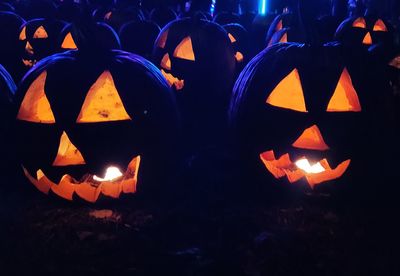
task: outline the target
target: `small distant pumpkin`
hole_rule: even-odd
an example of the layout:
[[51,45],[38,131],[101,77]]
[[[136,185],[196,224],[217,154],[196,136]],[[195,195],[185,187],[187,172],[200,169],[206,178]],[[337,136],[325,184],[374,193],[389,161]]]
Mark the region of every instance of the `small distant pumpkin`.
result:
[[57,44],[58,38],[61,32],[65,25],[65,22],[60,21],[56,20],[44,19],[35,19],[28,21],[21,27],[19,35],[19,39],[22,51],[21,56],[21,61],[28,69],[34,65],[40,60],[52,54],[57,53],[58,49]]

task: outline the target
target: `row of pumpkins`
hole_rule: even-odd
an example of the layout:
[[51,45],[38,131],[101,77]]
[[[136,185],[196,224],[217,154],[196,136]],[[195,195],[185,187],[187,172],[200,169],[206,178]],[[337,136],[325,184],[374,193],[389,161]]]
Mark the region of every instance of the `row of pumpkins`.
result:
[[[70,28],[62,42],[76,49],[49,56],[36,63],[31,56],[23,59],[24,63],[33,67],[23,78],[14,97],[14,106],[1,108],[11,113],[13,136],[24,174],[37,189],[46,194],[52,193],[68,200],[79,198],[94,203],[102,196],[118,198],[123,194],[136,192],[137,183],[145,187],[147,182],[140,182],[142,169],[159,180],[169,173],[168,169],[182,153],[184,158],[208,146],[233,142],[245,164],[261,164],[269,174],[276,178],[285,178],[291,183],[302,181],[313,187],[342,177],[353,167],[371,170],[376,165],[366,164],[366,158],[380,150],[376,146],[390,150],[391,143],[381,144],[392,137],[391,128],[381,108],[386,108],[388,82],[382,73],[383,63],[371,67],[371,56],[367,54],[349,58],[348,47],[335,44],[318,45],[314,44],[282,43],[272,44],[253,58],[241,72],[231,92],[238,70],[246,59],[246,54],[236,47],[238,36],[207,20],[195,18],[172,21],[162,30],[155,43],[153,55],[154,64],[139,56],[119,50],[109,50],[114,47],[106,34],[112,34],[106,26],[97,22]],[[24,42],[28,53],[35,51],[35,39],[49,39],[52,28],[39,19],[22,26],[19,39]],[[11,98],[15,88],[10,76],[2,69],[2,97]],[[383,20],[377,20],[371,32],[364,28],[370,37],[372,31],[383,32],[388,30]],[[366,21],[357,17],[351,25],[358,30]]]

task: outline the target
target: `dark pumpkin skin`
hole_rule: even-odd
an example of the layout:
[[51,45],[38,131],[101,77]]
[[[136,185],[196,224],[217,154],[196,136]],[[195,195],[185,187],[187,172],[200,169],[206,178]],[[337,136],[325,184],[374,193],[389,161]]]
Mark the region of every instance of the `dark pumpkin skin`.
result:
[[20,16],[12,12],[0,12],[0,30],[2,34],[3,38],[1,43],[0,62],[12,76],[17,83],[22,77],[25,70],[20,58],[20,52],[15,50],[17,49],[19,44],[18,37],[20,32],[20,28],[25,22]]
[[[344,44],[349,46],[368,47],[372,45],[364,45],[363,40],[368,31],[371,36],[372,40],[372,44],[379,44],[381,43],[389,45],[393,45],[393,27],[385,19],[374,16],[357,16],[348,18],[341,23],[338,27],[335,34],[335,39]],[[382,20],[387,28],[387,32],[379,31],[373,31],[374,25],[378,19]],[[366,28],[358,28],[352,26],[354,21],[360,17],[364,19],[366,23]]]
[[[57,20],[45,19],[34,19],[27,22],[21,26],[20,35],[22,31],[25,28],[26,39],[20,39],[21,62],[22,64],[22,59],[35,61],[36,62],[48,56],[58,52],[59,48],[57,43],[60,34],[66,23],[62,21]],[[34,34],[41,25],[45,30],[48,37],[46,38],[33,38]],[[32,46],[33,50],[33,54],[30,54],[25,50],[27,42]],[[30,66],[25,66],[28,68]]]
[[[47,71],[47,77],[45,85],[45,92],[53,112],[56,123],[52,124],[45,124],[16,120],[15,125],[18,152],[21,162],[33,176],[40,167],[52,181],[57,183],[62,175],[68,173],[78,180],[86,173],[104,175],[105,168],[113,164],[125,169],[131,159],[140,154],[143,159],[143,169],[156,178],[166,179],[166,171],[161,170],[167,170],[171,165],[165,161],[171,158],[170,152],[174,150],[178,128],[178,122],[174,96],[159,71],[152,64],[140,57],[123,51],[114,50],[107,53],[103,52],[101,57],[97,56],[88,56],[77,51],[70,51],[60,54],[54,55],[39,62],[24,78],[17,93],[17,113],[28,87],[43,71]],[[105,70],[109,70],[126,111],[133,120],[93,123],[76,123],[77,117],[90,87]],[[72,143],[80,150],[87,164],[62,167],[53,167],[52,163],[56,155],[62,131],[66,132]],[[150,168],[146,168],[145,162],[151,163]]]
[[[350,158],[351,162],[350,167],[343,177],[338,180],[348,179],[349,175],[357,181],[361,178],[365,180],[371,176],[376,176],[386,168],[382,164],[378,164],[379,170],[372,165],[369,159],[376,155],[381,160],[387,157],[386,150],[391,147],[386,144],[385,129],[390,127],[381,116],[379,104],[382,100],[386,86],[373,68],[351,62],[344,57],[343,48],[336,45],[313,46],[293,43],[286,43],[273,46],[263,51],[252,60],[242,72],[235,85],[230,108],[230,120],[237,147],[241,152],[244,167],[262,167],[258,154],[273,149],[277,158],[286,153],[290,153],[292,160],[296,160],[295,156],[311,155],[316,158],[328,158],[332,168],[336,167],[338,163]],[[265,101],[274,88],[285,76],[291,72],[294,68],[298,69],[303,89],[304,97],[308,113],[299,112],[270,105]],[[361,112],[327,112],[326,108],[338,82],[340,75],[344,68],[347,68],[361,105]],[[291,145],[305,129],[315,124],[318,126],[325,141],[331,149],[324,152],[294,149]],[[267,175],[265,168],[257,172],[263,171]],[[278,181],[268,178],[273,182]]]
[[[2,161],[0,161],[0,173],[2,176],[2,183],[5,184],[10,183],[14,183],[15,171],[16,166],[15,160],[15,156],[13,144],[13,137],[11,129],[12,124],[13,120],[13,103],[14,95],[16,90],[16,86],[10,74],[6,71],[4,67],[0,65],[0,122],[0,142],[2,146],[0,148],[0,154],[2,157]],[[1,192],[11,190],[9,185],[2,185],[0,189]]]
[[[181,19],[170,23],[162,29],[155,43],[153,55],[153,62],[162,70],[161,61],[164,55],[168,54],[171,61],[171,69],[165,71],[184,81],[184,88],[176,92],[179,106],[183,120],[184,130],[189,147],[197,148],[212,143],[220,137],[226,126],[226,114],[235,74],[235,59],[232,45],[226,32],[221,26],[205,20],[197,19]],[[174,50],[185,37],[190,37],[192,45],[195,61],[174,57]],[[164,36],[168,33],[164,48],[160,47],[160,41]]]
[[[306,38],[305,37],[304,32],[301,28],[298,17],[296,13],[285,13],[279,15],[275,17],[268,30],[266,38],[266,46],[270,46],[280,42],[282,38],[286,33],[287,36],[287,42],[304,42]],[[278,28],[280,23],[282,24],[282,28]]]

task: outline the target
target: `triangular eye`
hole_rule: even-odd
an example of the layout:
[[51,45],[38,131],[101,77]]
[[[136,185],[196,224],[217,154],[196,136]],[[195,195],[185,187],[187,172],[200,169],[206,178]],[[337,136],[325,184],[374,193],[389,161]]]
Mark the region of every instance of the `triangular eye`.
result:
[[173,54],[174,57],[192,61],[195,61],[195,58],[193,50],[191,38],[188,36],[183,39],[176,48]]
[[161,67],[167,70],[171,70],[171,61],[169,57],[169,55],[167,52],[163,57],[161,61]]
[[104,71],[99,77],[89,90],[77,119],[77,123],[88,123],[103,122],[114,121],[131,120],[130,116],[127,113],[114,83],[111,73],[108,71]]
[[287,32],[285,32],[282,36],[279,42],[282,43],[287,43],[288,41],[287,36]]
[[84,159],[81,153],[71,141],[65,131],[64,130],[61,136],[58,150],[57,155],[52,165],[55,166],[62,166],[77,165],[86,164]]
[[275,31],[279,31],[283,29],[283,24],[281,19],[276,26],[276,27]]
[[378,19],[375,23],[373,29],[373,31],[378,31],[387,32],[387,28],[384,22],[380,19]]
[[293,110],[301,112],[308,112],[306,108],[304,96],[300,78],[299,74],[297,69],[294,69],[291,73],[286,76],[274,89],[268,97],[266,101],[269,104],[274,106]]
[[22,102],[17,116],[17,119],[31,122],[51,124],[55,124],[55,119],[49,102],[45,94],[44,90],[47,74],[46,70],[40,74],[38,78],[34,81],[32,83],[28,89]]
[[166,43],[168,35],[169,30],[167,30],[163,32],[158,40],[157,45],[157,47],[161,48],[165,48]]
[[43,26],[41,26],[37,28],[33,36],[33,38],[39,38],[41,39],[48,38],[48,36],[47,32]]
[[366,27],[366,23],[364,18],[360,17],[358,18],[353,22],[352,26],[357,28],[361,28],[365,29]]
[[68,33],[65,37],[62,43],[61,48],[64,49],[77,49],[77,47],[70,32],[68,32]]
[[26,40],[26,27],[25,25],[20,33],[19,38],[19,40]]
[[236,40],[234,36],[230,33],[228,33],[228,36],[231,42],[232,43],[236,42]]
[[346,68],[344,68],[337,85],[334,93],[329,102],[327,109],[328,112],[361,112],[361,107],[357,93],[354,87],[350,76]]
[[110,20],[110,19],[112,15],[112,11],[110,11],[106,13],[104,17],[105,20]]

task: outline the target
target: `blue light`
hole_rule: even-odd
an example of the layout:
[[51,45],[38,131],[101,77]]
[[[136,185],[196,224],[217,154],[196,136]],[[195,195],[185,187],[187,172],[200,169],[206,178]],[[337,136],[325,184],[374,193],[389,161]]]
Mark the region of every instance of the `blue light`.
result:
[[259,14],[264,15],[266,14],[267,8],[267,0],[260,0],[259,4],[259,8],[258,10]]
[[212,0],[210,8],[210,13],[212,17],[214,16],[216,1],[217,0]]

